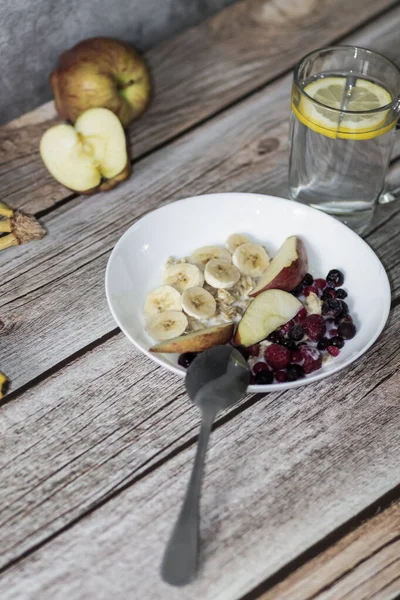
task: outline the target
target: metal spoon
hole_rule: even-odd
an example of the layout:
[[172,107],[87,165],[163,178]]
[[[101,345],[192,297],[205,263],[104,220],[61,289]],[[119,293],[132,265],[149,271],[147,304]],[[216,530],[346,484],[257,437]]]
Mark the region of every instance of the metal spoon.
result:
[[182,507],[164,554],[161,570],[162,579],[171,585],[178,586],[186,585],[195,578],[197,569],[199,544],[199,507],[201,484],[205,455],[213,421],[218,411],[225,409],[239,401],[245,393],[249,382],[250,372],[246,361],[239,351],[229,346],[216,346],[199,354],[187,370],[185,385],[189,396],[202,412],[202,418],[197,450],[191,475]]

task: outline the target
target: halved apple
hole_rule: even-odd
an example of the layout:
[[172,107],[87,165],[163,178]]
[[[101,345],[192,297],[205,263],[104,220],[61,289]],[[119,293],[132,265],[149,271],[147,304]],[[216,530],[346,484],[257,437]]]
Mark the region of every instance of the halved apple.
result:
[[124,130],[117,116],[109,110],[104,108],[94,108],[86,111],[79,116],[74,126],[65,124],[56,125],[47,130],[41,138],[40,147],[40,154],[45,165],[55,179],[73,191],[84,193],[91,193],[110,189],[129,176],[131,170],[128,155]]
[[166,353],[200,352],[217,345],[221,345],[230,341],[233,335],[234,327],[233,323],[215,326],[196,331],[168,340],[161,342],[149,349],[153,352]]
[[306,250],[301,239],[296,236],[290,236],[284,242],[266,270],[261,276],[256,287],[252,291],[250,295],[254,297],[264,291],[271,289],[277,289],[287,291],[291,291],[300,283],[307,271],[308,267],[308,262]]
[[285,291],[275,289],[273,290],[268,290],[260,294],[250,303],[243,316],[239,324],[233,340],[235,344],[249,346],[255,344],[264,339],[273,331],[278,327],[286,323],[293,318],[302,307],[302,303],[293,295]]

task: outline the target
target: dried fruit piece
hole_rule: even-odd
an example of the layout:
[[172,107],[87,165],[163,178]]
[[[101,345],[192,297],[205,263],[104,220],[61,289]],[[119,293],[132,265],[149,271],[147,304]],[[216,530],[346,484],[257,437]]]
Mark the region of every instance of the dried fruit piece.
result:
[[0,215],[6,218],[0,220],[0,233],[9,233],[7,235],[0,237],[0,250],[4,249],[8,247],[27,243],[31,241],[43,238],[46,234],[45,230],[35,217],[26,214],[21,211],[12,209],[2,202],[0,202]]
[[7,392],[8,391],[10,382],[9,381],[7,377],[1,371],[0,373],[0,399],[4,397],[4,396]]

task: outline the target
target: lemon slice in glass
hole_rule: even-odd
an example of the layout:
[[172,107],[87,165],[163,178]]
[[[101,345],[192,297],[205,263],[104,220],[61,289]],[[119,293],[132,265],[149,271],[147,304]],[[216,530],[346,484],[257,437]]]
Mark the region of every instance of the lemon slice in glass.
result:
[[[292,103],[292,109],[299,120],[310,128],[331,138],[368,139],[381,135],[396,125],[394,120],[387,122],[392,109],[370,112],[386,106],[392,102],[392,96],[385,88],[369,80],[357,78],[355,84],[348,93],[345,114],[340,112],[346,92],[347,77],[334,76],[320,78],[306,85],[304,89],[305,94],[297,94],[298,102],[293,94]],[[313,102],[310,98],[320,103]],[[350,115],[348,111],[353,111]]]

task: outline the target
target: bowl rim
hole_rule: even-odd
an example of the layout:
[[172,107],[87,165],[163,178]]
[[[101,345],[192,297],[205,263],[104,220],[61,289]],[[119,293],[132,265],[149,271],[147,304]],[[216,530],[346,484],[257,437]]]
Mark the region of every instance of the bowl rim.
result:
[[226,198],[239,197],[243,200],[250,197],[288,203],[296,207],[301,206],[305,211],[313,214],[317,213],[322,220],[328,223],[334,222],[339,229],[343,228],[361,244],[370,256],[371,260],[376,261],[382,272],[384,280],[384,289],[382,289],[382,316],[375,333],[363,347],[339,365],[332,367],[328,371],[320,370],[294,382],[278,383],[266,385],[249,385],[246,393],[262,393],[289,390],[322,380],[346,368],[360,358],[375,342],[381,334],[389,317],[391,302],[391,294],[390,283],[385,269],[379,258],[370,246],[357,234],[344,224],[328,214],[311,207],[286,198],[272,195],[247,192],[217,192],[213,193],[197,195],[177,200],[147,212],[134,221],[118,240],[112,250],[107,262],[105,273],[105,292],[109,309],[117,325],[133,345],[141,352],[150,358],[153,362],[184,378],[186,372],[179,367],[171,364],[167,364],[156,354],[150,352],[136,341],[119,320],[113,307],[109,285],[110,273],[113,259],[133,228],[140,222],[151,219],[155,213],[167,211],[172,207],[187,205],[194,201],[217,196]]

